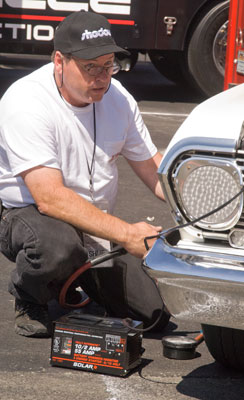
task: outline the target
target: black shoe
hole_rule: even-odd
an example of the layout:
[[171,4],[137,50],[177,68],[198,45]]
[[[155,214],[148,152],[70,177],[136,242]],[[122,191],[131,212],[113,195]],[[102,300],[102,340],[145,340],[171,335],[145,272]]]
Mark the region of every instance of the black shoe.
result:
[[15,332],[20,335],[24,336],[33,337],[50,337],[52,330],[52,325],[48,313],[48,308],[46,305],[42,305],[31,303],[21,300],[15,299]]

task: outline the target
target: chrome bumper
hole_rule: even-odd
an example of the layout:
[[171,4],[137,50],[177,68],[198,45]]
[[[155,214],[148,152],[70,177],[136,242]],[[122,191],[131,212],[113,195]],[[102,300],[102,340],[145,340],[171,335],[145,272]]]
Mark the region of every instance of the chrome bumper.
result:
[[165,237],[161,237],[156,242],[146,257],[144,261],[145,266],[148,267],[148,272],[151,277],[157,280],[160,293],[168,309],[172,316],[178,319],[193,321],[206,324],[222,326],[240,329],[244,329],[244,257],[231,254],[222,254],[218,252],[190,250],[172,246],[168,243]]

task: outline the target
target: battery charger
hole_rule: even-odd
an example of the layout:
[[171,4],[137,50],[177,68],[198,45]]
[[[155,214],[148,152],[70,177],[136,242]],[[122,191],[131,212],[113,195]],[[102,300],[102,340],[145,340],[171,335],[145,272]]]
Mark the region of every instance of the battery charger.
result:
[[142,346],[142,333],[132,329],[135,328],[139,330],[143,328],[143,323],[140,321],[131,320],[130,326],[124,324],[122,319],[96,316],[88,314],[83,314],[76,310],[63,316],[54,322],[54,328],[52,340],[50,362],[52,366],[62,367],[107,374],[120,376],[124,376],[141,363]]

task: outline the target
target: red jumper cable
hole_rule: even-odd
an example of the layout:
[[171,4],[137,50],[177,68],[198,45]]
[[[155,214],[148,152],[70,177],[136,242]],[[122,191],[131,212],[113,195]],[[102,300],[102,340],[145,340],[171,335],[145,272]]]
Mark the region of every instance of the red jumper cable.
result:
[[99,256],[93,259],[88,261],[75,271],[68,279],[63,286],[60,292],[59,299],[59,303],[62,307],[69,308],[80,308],[84,306],[90,302],[90,299],[88,298],[77,304],[71,304],[66,302],[66,295],[69,288],[74,281],[87,270],[103,262],[122,255],[127,253],[127,252],[124,248],[118,247],[113,250],[109,252]]

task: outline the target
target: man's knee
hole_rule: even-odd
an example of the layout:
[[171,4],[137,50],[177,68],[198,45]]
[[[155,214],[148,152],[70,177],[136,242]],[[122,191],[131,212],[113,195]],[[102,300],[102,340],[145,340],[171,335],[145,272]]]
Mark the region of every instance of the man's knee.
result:
[[62,225],[57,233],[53,232],[47,238],[40,241],[40,251],[42,255],[43,261],[44,264],[48,264],[50,268],[56,270],[61,279],[66,277],[73,272],[87,260],[87,251],[84,247],[80,236],[78,232],[71,226],[66,224]]
[[[12,236],[12,246],[15,250],[16,256],[17,268],[21,274],[22,267],[26,270],[26,266],[32,270],[32,274],[36,269],[36,275],[40,275],[46,281],[52,279],[65,279],[82,264],[87,260],[87,251],[84,249],[82,241],[82,234],[69,224],[57,219],[41,214],[34,205],[32,205],[21,209],[13,211],[13,217],[10,223],[12,232],[14,232]],[[25,266],[22,266],[25,260]]]

